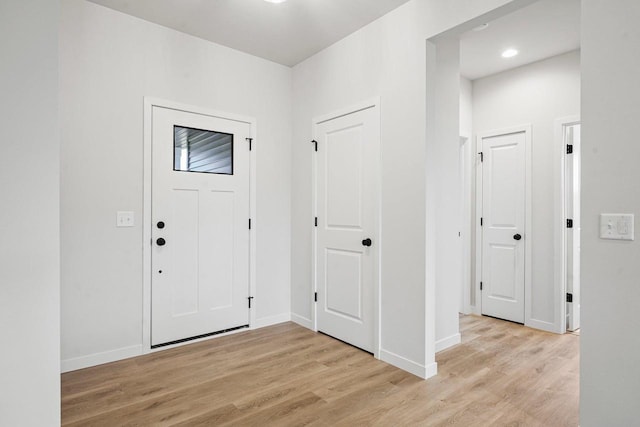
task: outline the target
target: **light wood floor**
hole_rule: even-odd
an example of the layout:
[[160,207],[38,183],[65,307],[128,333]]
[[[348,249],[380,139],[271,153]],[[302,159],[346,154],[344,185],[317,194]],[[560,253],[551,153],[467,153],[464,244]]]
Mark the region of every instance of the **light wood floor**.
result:
[[312,425],[451,426],[578,426],[579,336],[571,334],[561,336],[537,331],[514,324],[489,318],[465,316],[461,318],[462,344],[437,354],[439,375],[426,381],[377,360],[370,355],[341,342],[290,323],[224,337],[62,375],[62,416],[64,425],[103,426],[139,425],[248,425],[263,426]]

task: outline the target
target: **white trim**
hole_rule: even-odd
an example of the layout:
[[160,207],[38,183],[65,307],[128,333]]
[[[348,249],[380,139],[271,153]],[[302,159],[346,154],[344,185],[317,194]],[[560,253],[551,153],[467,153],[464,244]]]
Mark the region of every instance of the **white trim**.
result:
[[[259,223],[256,211],[256,180],[257,122],[255,118],[247,116],[223,112],[206,108],[150,97],[143,97],[144,108],[143,163],[143,258],[143,289],[142,354],[152,353],[151,344],[151,231],[152,226],[151,213],[151,190],[152,176],[151,172],[152,164],[151,152],[152,146],[152,110],[154,106],[246,123],[250,125],[253,142],[253,146],[250,152],[250,184],[249,207],[252,220],[252,230],[250,234],[249,291],[250,296],[256,296],[256,234],[257,227]],[[250,309],[249,314],[249,323],[252,327],[256,321],[255,309]],[[160,347],[160,350],[174,347],[172,346]],[[193,343],[201,340],[193,340],[186,343]]]
[[[257,214],[257,152],[259,148],[259,142],[257,138],[257,128],[258,126],[256,118],[245,118],[250,125],[250,138],[252,138],[252,147],[249,152],[250,162],[249,205],[249,213],[252,223],[251,229],[249,235],[249,297],[255,297],[257,294],[257,231],[260,225],[259,217]],[[252,329],[255,328],[257,311],[256,306],[260,304],[259,300],[254,298],[252,307],[249,311],[249,324]]]
[[314,323],[312,319],[309,319],[294,313],[291,313],[291,321],[301,326],[311,330],[314,330]]
[[[531,318],[532,308],[532,196],[532,124],[525,124],[511,127],[476,133],[476,151],[482,150],[481,142],[484,138],[495,136],[525,132],[525,229],[524,233],[525,247],[525,254],[524,267],[525,271],[524,284],[524,325],[537,328],[540,322]],[[482,216],[483,197],[482,190],[482,163],[478,160],[476,187],[476,215],[477,219],[476,226],[476,283],[476,311],[482,314],[482,296],[479,284],[482,279],[482,242],[483,230],[479,223]]]
[[[156,352],[210,340],[229,335],[231,335],[271,326],[290,321],[294,315],[290,313],[283,313],[278,315],[257,319],[250,328],[243,328],[228,332],[161,347],[144,351],[143,345],[137,345],[79,357],[61,361],[61,373],[90,367]],[[300,324],[296,319],[293,320]]]
[[[311,305],[311,325],[310,329],[317,332],[317,301],[314,301],[314,295],[318,292],[317,275],[317,228],[312,223],[311,228],[312,228],[311,269],[311,283],[312,287],[309,301]],[[317,202],[317,169],[318,171],[316,150],[312,149],[310,151],[312,179],[311,202],[312,215],[317,218],[318,217]],[[311,125],[312,133],[312,140],[317,142],[316,125],[315,121],[312,119]]]
[[565,300],[566,288],[566,262],[567,256],[565,220],[567,216],[566,211],[566,179],[565,175],[566,161],[566,154],[564,132],[564,128],[581,123],[579,114],[555,119],[554,127],[554,217],[554,291],[557,301],[554,307],[554,315],[560,324],[548,324],[546,328],[541,328],[552,332],[561,333],[566,333],[566,304]]
[[423,379],[427,379],[436,375],[437,373],[437,363],[434,362],[426,366],[413,361],[389,351],[380,348],[380,360],[413,374]]
[[453,335],[436,341],[435,346],[435,352],[437,353],[447,349],[461,343],[461,333],[457,333]]
[[532,226],[533,219],[532,208],[532,191],[533,187],[532,183],[533,179],[532,170],[532,125],[528,124],[521,127],[525,132],[525,189],[526,193],[525,198],[525,235],[524,233],[525,246],[525,326],[532,326],[532,314],[533,310],[532,303],[532,243],[533,239]]
[[341,117],[374,107],[380,106],[380,96],[376,97],[373,97],[358,103],[350,105],[350,106],[338,109],[330,113],[321,115],[316,117],[312,120],[312,124],[315,125],[323,123],[327,121]]
[[464,314],[470,314],[472,310],[470,298],[471,288],[471,201],[472,194],[471,181],[472,166],[471,168],[472,150],[472,139],[470,134],[466,132],[460,132],[460,148],[464,161],[465,171],[460,170],[459,174],[461,178],[466,178],[461,184],[461,202],[460,211],[461,255],[461,273],[460,312]]
[[[375,183],[375,189],[377,196],[377,214],[374,220],[375,233],[372,237],[376,242],[373,263],[374,273],[373,294],[374,338],[373,349],[374,357],[379,359],[381,350],[381,302],[380,298],[381,292],[381,279],[382,275],[380,259],[383,242],[382,243],[381,220],[382,216],[381,177],[382,149],[381,140],[379,136],[378,155],[378,164],[369,166],[374,169]],[[316,126],[322,123],[371,108],[375,109],[379,128],[377,132],[381,136],[381,97],[374,97],[345,108],[338,109],[328,114],[318,116],[312,119],[312,138],[317,141]],[[317,291],[317,228],[312,225],[312,287],[311,296]],[[314,150],[310,150],[312,158],[312,211],[314,216],[318,217],[317,206],[317,157]],[[317,304],[312,302],[312,315],[313,319],[312,330],[317,331]]]
[[103,364],[121,360],[142,355],[142,345],[131,346],[108,351],[67,359],[61,360],[61,373],[63,373]]
[[482,279],[482,265],[483,261],[482,252],[482,228],[480,224],[483,213],[483,205],[482,201],[483,191],[482,163],[480,154],[481,148],[481,136],[476,134],[475,143],[475,166],[476,174],[475,197],[475,210],[476,214],[475,223],[475,304],[473,307],[472,313],[476,315],[482,315],[482,296],[480,288],[480,283]]
[[270,316],[257,319],[251,323],[251,329],[257,329],[274,325],[291,321],[291,313],[280,313],[282,314]]

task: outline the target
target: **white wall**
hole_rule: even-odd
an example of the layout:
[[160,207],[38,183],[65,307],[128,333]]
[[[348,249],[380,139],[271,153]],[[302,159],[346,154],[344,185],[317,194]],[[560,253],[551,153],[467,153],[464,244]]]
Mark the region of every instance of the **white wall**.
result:
[[472,81],[464,77],[460,77],[460,131],[461,135],[465,134],[471,136],[473,129],[473,103],[472,105],[473,96],[472,92],[473,88]]
[[475,142],[473,134],[473,85],[471,80],[461,76],[460,81],[460,135],[469,137],[467,144],[469,144],[468,151],[469,149],[468,163],[470,167],[466,172],[468,189],[470,196],[467,207],[469,211],[468,224],[463,225],[463,230],[469,234],[468,239],[468,254],[469,266],[468,281],[463,282],[461,289],[463,293],[468,292],[467,296],[463,297],[466,301],[467,307],[462,307],[471,313],[471,309],[476,303],[476,295],[474,282],[476,265],[475,262],[475,246],[476,242],[474,225],[476,216],[475,209],[475,167],[476,157]]
[[411,0],[402,6],[295,67],[293,77],[294,98],[292,194],[292,314],[294,319],[306,325],[311,324],[313,283],[311,249],[312,240],[311,159],[311,123],[313,118],[376,96],[381,96],[382,190],[381,341],[384,358],[423,375],[434,373],[435,275],[424,266],[435,265],[434,251],[426,251],[426,202],[425,195],[426,131],[425,127],[426,107],[426,39],[499,6],[518,2],[494,0],[468,1]]
[[474,133],[503,129],[523,124],[532,124],[532,269],[531,326],[543,327],[548,323],[555,323],[554,282],[554,221],[562,221],[554,216],[554,196],[557,184],[554,180],[554,174],[560,159],[554,159],[554,122],[557,118],[580,114],[580,51],[574,51],[498,74],[473,81],[473,109]]
[[59,2],[50,0],[3,0],[0,5],[0,130],[2,153],[0,157],[0,293],[0,367],[0,426],[54,426],[60,424],[59,329],[60,260],[59,237],[59,188],[58,79],[58,24]]
[[[462,275],[461,270],[461,246],[462,240],[458,234],[461,230],[461,207],[459,161],[460,139],[460,97],[448,97],[448,93],[460,93],[460,61],[459,42],[457,37],[448,37],[434,42],[436,66],[432,76],[430,68],[427,73],[428,94],[435,97],[438,108],[427,111],[427,123],[435,124],[433,137],[427,135],[426,152],[427,232],[426,238],[428,247],[427,258],[433,257],[434,264],[427,267],[435,272],[435,352],[441,351],[460,342],[459,325],[459,313]],[[427,61],[433,58],[428,54]],[[430,243],[436,245],[432,249]]]
[[[638,83],[640,36],[640,2],[633,0],[616,0],[608,1],[582,0],[582,212],[581,281],[582,302],[580,406],[582,427],[638,425],[638,397],[640,393],[640,340],[637,335],[640,325],[638,310],[640,306],[640,250],[638,220],[640,213],[640,169],[638,165],[640,146],[637,141],[640,130],[640,87]],[[636,218],[636,240],[632,242],[618,242],[599,239],[599,214],[607,212],[634,213]]]
[[464,151],[466,166],[461,172],[464,182],[462,201],[463,223],[461,227],[462,231],[462,244],[467,246],[463,248],[463,264],[466,260],[468,270],[463,278],[461,307],[460,312],[467,314],[472,312],[472,307],[475,303],[476,294],[473,279],[476,266],[472,254],[475,250],[476,238],[471,232],[476,217],[475,204],[472,200],[475,192],[476,179],[475,174],[475,165],[476,159],[475,142],[473,138],[473,84],[470,79],[460,76],[460,135],[469,138],[465,144]]
[[[62,165],[61,223],[62,265],[62,364],[68,369],[140,353],[142,337],[143,97],[149,96],[257,118],[257,217],[254,224],[257,235],[257,291],[254,301],[258,324],[288,319],[290,311],[290,184],[291,154],[291,69],[190,36],[81,0],[64,0],[62,4],[60,57]],[[115,218],[117,210],[132,210],[137,215],[134,228],[115,228]]]

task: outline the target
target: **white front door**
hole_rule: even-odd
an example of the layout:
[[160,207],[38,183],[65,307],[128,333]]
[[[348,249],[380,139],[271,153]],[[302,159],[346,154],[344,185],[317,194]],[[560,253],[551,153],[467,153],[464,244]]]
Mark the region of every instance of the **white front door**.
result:
[[482,135],[479,139],[482,155],[482,280],[482,314],[524,324],[525,310],[524,302],[525,292],[525,241],[529,236],[525,236],[526,158],[526,134],[524,131],[504,134]]
[[317,143],[316,184],[317,233],[316,237],[317,329],[327,334],[370,352],[374,352],[374,285],[377,281],[377,261],[380,245],[377,229],[378,217],[379,112],[375,106],[316,124],[315,137]]
[[249,193],[250,171],[249,147],[245,139],[251,136],[250,124],[207,115],[154,106],[152,112],[152,169],[151,246],[151,345],[156,347],[249,325],[248,299],[249,293]]

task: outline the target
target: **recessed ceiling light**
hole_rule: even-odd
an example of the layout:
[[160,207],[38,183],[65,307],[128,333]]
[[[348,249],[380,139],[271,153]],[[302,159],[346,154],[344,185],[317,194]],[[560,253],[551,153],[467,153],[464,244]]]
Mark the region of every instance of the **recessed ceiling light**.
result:
[[488,23],[484,23],[472,29],[472,30],[478,32],[486,29],[490,26],[489,25]]
[[518,50],[511,48],[510,49],[506,49],[502,54],[502,57],[505,58],[510,58],[515,56],[519,54]]
[[287,0],[265,0],[266,2],[273,3],[277,4],[285,2]]

